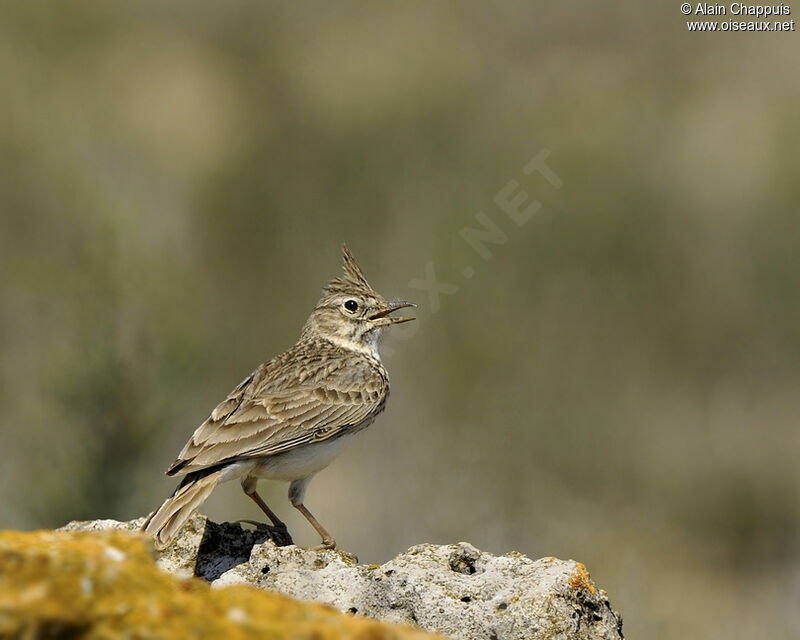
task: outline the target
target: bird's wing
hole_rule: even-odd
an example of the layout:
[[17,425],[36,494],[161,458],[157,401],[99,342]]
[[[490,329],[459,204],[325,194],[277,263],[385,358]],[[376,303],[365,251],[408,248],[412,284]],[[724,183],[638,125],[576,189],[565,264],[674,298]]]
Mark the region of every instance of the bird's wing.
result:
[[333,438],[347,432],[381,409],[386,397],[387,380],[372,364],[360,359],[334,368],[328,365],[300,376],[271,379],[262,366],[241,383],[211,414],[195,432],[169,471],[168,475],[182,474],[242,458],[275,455],[303,445]]

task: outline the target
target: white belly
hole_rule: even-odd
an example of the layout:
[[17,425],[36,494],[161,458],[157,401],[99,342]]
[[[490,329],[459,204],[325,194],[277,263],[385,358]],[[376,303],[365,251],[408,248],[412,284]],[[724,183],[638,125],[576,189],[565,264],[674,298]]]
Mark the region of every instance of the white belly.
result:
[[350,442],[354,434],[341,436],[329,441],[324,441],[299,447],[281,454],[261,459],[255,462],[251,475],[266,479],[290,481],[309,477],[328,466],[341,452],[344,447]]

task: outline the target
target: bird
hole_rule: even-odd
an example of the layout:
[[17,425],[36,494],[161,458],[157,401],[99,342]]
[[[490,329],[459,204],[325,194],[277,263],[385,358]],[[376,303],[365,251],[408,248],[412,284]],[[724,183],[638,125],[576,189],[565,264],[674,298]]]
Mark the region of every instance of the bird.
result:
[[387,328],[416,318],[392,315],[395,311],[417,305],[407,301],[389,301],[373,289],[346,244],[342,246],[342,275],[327,282],[296,343],[284,353],[257,367],[216,407],[193,434],[165,475],[183,478],[173,493],[148,517],[142,527],[159,551],[168,547],[186,521],[220,483],[239,478],[244,493],[255,502],[278,530],[288,533],[286,526],[256,491],[258,479],[289,481],[288,500],[308,521],[323,540],[313,549],[336,549],[337,542],[304,505],[305,490],[314,475],[329,465],[354,436],[369,426],[385,408],[390,389],[388,373],[379,356],[380,338]]

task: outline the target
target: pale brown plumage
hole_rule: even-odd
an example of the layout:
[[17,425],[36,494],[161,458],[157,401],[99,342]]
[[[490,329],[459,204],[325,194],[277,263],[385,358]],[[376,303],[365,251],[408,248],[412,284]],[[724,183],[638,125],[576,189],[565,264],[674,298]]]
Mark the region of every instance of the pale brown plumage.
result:
[[263,456],[274,455],[305,444],[337,437],[346,431],[357,430],[368,417],[374,417],[383,409],[389,390],[389,383],[385,368],[378,362],[359,352],[350,353],[323,338],[300,341],[284,354],[259,367],[216,407],[209,417],[195,432],[166,474],[173,475],[195,471],[243,456]]
[[254,490],[258,477],[290,480],[290,499],[320,533],[325,547],[335,547],[335,542],[303,505],[305,487],[312,475],[328,464],[347,437],[369,426],[384,408],[389,392],[389,377],[378,356],[378,339],[383,328],[412,318],[389,317],[390,313],[411,303],[390,303],[372,289],[347,247],[343,247],[343,275],[329,282],[302,331],[299,341],[283,354],[262,365],[234,389],[196,430],[166,474],[185,476],[178,488],[144,524],[145,531],[154,535],[157,547],[165,547],[184,523],[220,481],[240,477],[244,491],[262,508],[276,526],[285,527]]

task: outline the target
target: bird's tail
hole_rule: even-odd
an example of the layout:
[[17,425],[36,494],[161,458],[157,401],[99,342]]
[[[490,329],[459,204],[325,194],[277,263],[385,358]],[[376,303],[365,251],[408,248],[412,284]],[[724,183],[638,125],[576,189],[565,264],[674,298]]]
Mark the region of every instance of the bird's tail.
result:
[[187,475],[169,498],[147,519],[142,528],[144,532],[152,535],[156,549],[162,550],[168,546],[181,528],[199,506],[204,502],[221,479],[223,469],[218,468],[194,472]]

